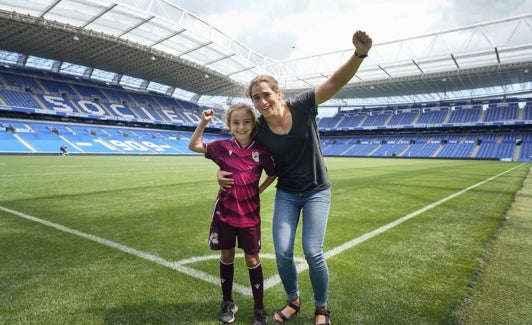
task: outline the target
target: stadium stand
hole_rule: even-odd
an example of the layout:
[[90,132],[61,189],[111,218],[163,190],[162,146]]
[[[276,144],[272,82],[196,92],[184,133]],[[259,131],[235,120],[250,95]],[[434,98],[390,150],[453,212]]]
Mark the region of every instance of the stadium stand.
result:
[[[291,98],[303,89],[319,85],[353,50],[348,49],[277,62],[239,44],[223,33],[204,33],[213,27],[182,10],[183,19],[167,21],[165,11],[179,9],[165,0],[147,8],[143,3],[93,1],[78,3],[66,1],[5,1],[0,17],[3,38],[0,54],[0,152],[11,154],[56,154],[60,145],[67,145],[71,154],[193,154],[185,146],[205,106],[197,104],[219,97],[210,107],[218,111],[207,133],[213,138],[228,136],[223,120],[224,106],[241,96],[251,76],[265,73],[282,76],[284,98]],[[324,154],[333,156],[492,159],[530,161],[532,154],[531,42],[530,13],[520,16],[374,45],[372,51],[380,55],[370,55],[352,82],[341,90],[327,108],[338,108],[335,115],[320,118],[318,122]],[[121,25],[110,24],[107,16],[121,21]],[[426,48],[420,44],[434,44]]]
[[[513,98],[505,100],[484,100],[456,103],[427,104],[422,107],[377,107],[340,111],[336,116],[320,119],[319,128],[325,135],[322,142],[324,154],[331,155],[386,157],[418,157],[433,158],[496,159],[529,161],[531,154],[529,146],[530,132],[521,130],[520,126],[530,124],[531,104],[530,98]],[[347,137],[336,137],[327,138],[327,134],[336,134],[340,131],[353,136]],[[373,130],[374,138],[356,134]],[[383,135],[390,133],[402,134],[402,136]]]
[[[58,154],[60,145],[67,145],[71,154],[192,154],[187,147],[191,131],[204,108],[196,104],[159,94],[139,93],[113,86],[91,83],[64,76],[3,68],[0,72],[0,99],[1,153],[46,154]],[[319,119],[319,128],[322,133],[323,154],[333,156],[453,158],[474,159],[504,159],[530,161],[532,153],[532,134],[518,131],[521,125],[532,123],[532,98],[513,98],[506,100],[492,100],[457,103],[445,103],[398,107],[371,107],[338,112],[335,116]],[[219,117],[214,126],[215,133],[208,135],[208,139],[228,136],[223,131],[223,123]],[[374,132],[370,136],[362,132]]]
[[[33,153],[54,154],[59,153],[59,146],[67,145],[71,154],[190,154],[188,147],[190,131],[179,131],[179,127],[193,126],[203,108],[192,103],[184,103],[173,98],[157,95],[137,93],[103,85],[81,83],[76,80],[69,80],[63,76],[47,76],[29,71],[21,71],[1,70],[0,75],[0,117],[1,137],[0,153]],[[227,137],[222,134],[212,134],[206,138]],[[218,118],[215,125],[220,129],[224,123]],[[169,129],[160,129],[162,125]]]

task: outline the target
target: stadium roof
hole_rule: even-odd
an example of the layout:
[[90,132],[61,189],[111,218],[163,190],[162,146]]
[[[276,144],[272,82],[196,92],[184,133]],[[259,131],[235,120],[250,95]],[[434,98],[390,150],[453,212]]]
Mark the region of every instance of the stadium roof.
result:
[[[284,92],[288,96],[321,83],[353,53],[353,48],[280,62],[264,56],[236,41],[194,15],[166,0],[109,1],[99,0],[36,0],[22,1],[0,0],[0,50],[4,51],[3,63],[9,56],[23,67],[36,58],[53,60],[52,70],[59,72],[77,69],[79,75],[93,78],[100,70],[110,73],[113,82],[119,83],[129,78],[136,81],[139,89],[150,89],[150,85],[156,85],[168,94],[183,91],[192,101],[203,97],[242,97],[248,81],[257,74],[272,74],[279,80]],[[370,54],[353,79],[330,103],[334,105],[360,105],[381,102],[385,103],[418,102],[524,94],[532,93],[532,14],[519,16],[391,42],[374,44]]]

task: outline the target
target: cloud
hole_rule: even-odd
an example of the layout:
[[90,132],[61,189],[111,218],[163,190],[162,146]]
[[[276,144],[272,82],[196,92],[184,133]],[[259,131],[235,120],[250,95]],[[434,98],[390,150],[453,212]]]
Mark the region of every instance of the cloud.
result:
[[184,8],[248,47],[263,55],[279,60],[307,56],[352,48],[351,36],[358,29],[365,30],[373,39],[376,44],[433,33],[499,19],[507,18],[532,12],[532,1],[526,0],[403,0],[376,0],[363,2],[359,0],[313,0],[297,1],[273,0],[266,2],[235,0],[218,1],[215,5],[211,0],[173,0],[177,5]]
[[458,0],[451,0],[449,3],[449,7],[448,24],[458,27],[487,22],[524,15],[532,12],[532,1],[526,0],[470,0],[466,1]]

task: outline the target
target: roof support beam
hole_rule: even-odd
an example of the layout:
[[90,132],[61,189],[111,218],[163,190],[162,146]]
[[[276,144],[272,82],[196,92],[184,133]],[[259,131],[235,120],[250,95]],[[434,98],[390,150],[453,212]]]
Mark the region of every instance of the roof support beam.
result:
[[154,47],[154,46],[166,41],[172,38],[177,35],[181,34],[182,33],[187,30],[184,28],[181,29],[165,37],[158,40],[150,45],[149,47]]
[[494,50],[498,64],[500,65],[501,64],[499,52],[497,47],[495,47]]
[[125,35],[131,31],[136,29],[137,28],[153,19],[156,16],[151,16],[147,18],[134,25],[131,26],[118,36],[119,37],[121,37]]
[[54,8],[62,0],[56,0],[51,4],[44,10],[43,11],[39,16],[40,18],[44,18],[44,16]]
[[205,66],[208,66],[212,64],[226,59],[236,55],[237,54],[234,53],[227,55],[211,61],[205,63]]
[[415,60],[412,60],[412,62],[423,75],[424,73],[424,72]]
[[389,78],[392,78],[392,76],[388,73],[386,69],[385,69],[380,65],[378,65],[379,68],[387,75],[388,75]]
[[109,6],[103,10],[98,14],[94,16],[85,23],[85,24],[79,27],[84,28],[85,28],[90,24],[92,23],[105,14],[110,11],[115,7],[118,5],[116,3]]
[[460,69],[460,67],[454,55],[454,54],[451,53],[451,57],[456,66],[459,71]]
[[189,53],[193,52],[197,50],[205,47],[213,43],[214,42],[210,41],[209,42],[201,44],[199,46],[192,48],[177,55],[177,57],[181,57]]

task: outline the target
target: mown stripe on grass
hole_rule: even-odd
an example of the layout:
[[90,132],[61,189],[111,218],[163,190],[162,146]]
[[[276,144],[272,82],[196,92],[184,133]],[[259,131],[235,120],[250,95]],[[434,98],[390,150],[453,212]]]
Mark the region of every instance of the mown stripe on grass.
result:
[[478,183],[459,191],[444,198],[398,219],[372,231],[362,235],[330,250],[325,253],[326,257],[329,258],[339,254],[357,245],[382,233],[413,218],[418,215],[423,213],[448,201],[465,193],[475,188],[493,180],[525,164],[521,164],[498,174]]
[[[178,262],[171,262],[155,255],[150,254],[100,237],[86,233],[45,220],[20,212],[1,206],[0,205],[0,210],[4,211],[13,215],[54,228],[60,231],[66,232],[85,239],[90,240],[109,247],[114,248],[137,257],[171,268],[185,274],[219,286],[220,279],[213,276],[186,266]],[[248,288],[235,283],[234,286],[234,290],[245,294],[249,291]]]
[[[200,257],[195,257],[176,262],[168,261],[162,258],[97,236],[86,233],[51,222],[20,212],[1,206],[0,210],[56,229],[71,234],[111,247],[135,256],[178,271],[189,276],[194,277],[212,284],[219,285],[219,278],[185,265],[192,263],[220,258],[218,255],[212,255]],[[455,193],[435,202],[383,226],[356,238],[325,252],[326,257],[329,258],[337,255],[400,224],[471,190],[503,175],[523,165],[521,164]],[[277,275],[264,280],[264,288],[265,290],[274,286],[281,282],[279,276]],[[251,288],[234,282],[233,290],[244,295],[251,295]],[[296,258],[297,269],[299,273],[308,269],[308,266],[302,258]],[[261,258],[275,258],[274,254],[261,254]],[[236,256],[243,256],[241,253]]]

